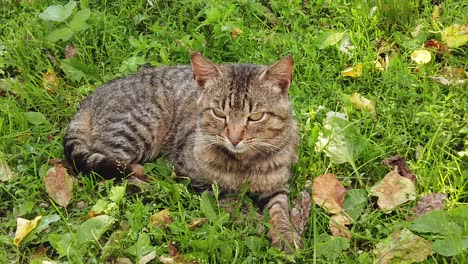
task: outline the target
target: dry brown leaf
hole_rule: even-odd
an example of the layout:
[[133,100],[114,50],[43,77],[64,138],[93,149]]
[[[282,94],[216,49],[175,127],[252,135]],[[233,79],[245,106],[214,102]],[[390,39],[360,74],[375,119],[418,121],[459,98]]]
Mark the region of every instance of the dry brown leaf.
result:
[[45,188],[50,198],[51,198],[59,205],[63,207],[67,206],[72,198],[73,184],[73,180],[68,174],[66,170],[61,163],[56,163],[54,167],[48,170],[44,179]]
[[389,212],[397,206],[406,202],[410,200],[414,200],[416,195],[414,185],[412,181],[407,178],[401,176],[398,172],[398,166],[395,166],[394,170],[388,173],[379,184],[376,185],[371,188],[371,194],[378,197],[377,205],[385,212]]
[[313,199],[316,204],[323,208],[327,211],[333,214],[341,213],[343,207],[345,192],[346,194],[346,188],[344,188],[338,180],[335,175],[331,174],[326,174],[318,177],[314,180],[312,188],[313,192]]
[[349,99],[352,104],[358,109],[362,110],[366,110],[372,113],[375,113],[375,108],[374,103],[360,94],[355,92],[355,93],[352,94]]
[[239,28],[234,28],[231,32],[231,34],[232,38],[236,39],[237,38],[244,32]]
[[447,195],[442,193],[432,193],[423,197],[419,200],[417,204],[412,210],[413,214],[410,218],[411,221],[414,220],[420,216],[434,210],[442,210],[445,206],[445,201],[447,197]]
[[443,85],[448,86],[462,86],[468,83],[468,74],[465,70],[464,68],[460,68],[448,66],[441,69],[440,74],[439,76],[430,76],[429,78]]
[[426,48],[433,49],[439,53],[446,53],[448,50],[448,48],[447,44],[443,43],[440,42],[434,39],[432,39],[426,42],[424,47]]
[[414,182],[416,181],[416,177],[414,173],[409,169],[406,163],[406,161],[404,157],[397,155],[385,159],[381,162],[382,164],[391,166],[393,168],[398,167],[398,172],[401,176],[409,179],[413,181]]
[[293,207],[291,211],[291,221],[296,231],[301,236],[307,228],[307,225],[310,215],[312,200],[309,193],[303,190],[293,203]]
[[168,246],[168,250],[169,256],[170,257],[162,256],[159,257],[159,261],[165,264],[198,264],[198,261],[193,260],[181,254],[172,242],[169,242]]
[[14,179],[16,175],[13,174],[6,161],[3,157],[2,153],[0,151],[0,182],[5,182],[10,181]]
[[36,216],[33,220],[29,220],[22,218],[17,218],[17,227],[13,243],[14,245],[18,246],[23,239],[34,229],[35,229],[38,223],[38,221],[43,217],[39,215],[40,216]]
[[194,219],[193,219],[191,223],[189,225],[189,230],[192,231],[197,227],[200,227],[207,222],[207,219],[205,218],[196,218]]
[[75,57],[76,53],[76,49],[74,45],[72,43],[68,43],[66,46],[64,53],[65,57],[65,58],[69,59]]
[[346,238],[351,239],[352,235],[350,231],[346,226],[350,225],[351,224],[351,220],[346,216],[344,214],[340,213],[341,214],[336,214],[331,216],[329,223],[329,229],[333,236],[338,236]]
[[167,225],[168,224],[173,222],[175,220],[170,216],[170,212],[168,209],[164,209],[153,215],[150,218],[151,223],[155,226],[162,227],[166,227]]
[[360,63],[355,66],[357,67],[349,67],[342,71],[341,74],[342,76],[351,77],[358,77],[362,76],[363,72],[363,65],[364,64]]

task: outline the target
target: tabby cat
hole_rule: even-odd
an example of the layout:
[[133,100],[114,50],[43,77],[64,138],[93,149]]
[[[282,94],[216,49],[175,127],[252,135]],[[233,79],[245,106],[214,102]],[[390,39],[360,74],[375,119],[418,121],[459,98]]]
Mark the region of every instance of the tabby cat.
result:
[[244,64],[216,65],[198,53],[192,53],[191,65],[146,69],[138,74],[111,82],[95,90],[83,103],[69,125],[64,138],[64,150],[66,158],[77,170],[87,173],[93,171],[107,178],[127,176],[144,177],[143,163],[154,160],[163,153],[173,164],[177,175],[190,177],[194,186],[209,186],[216,182],[220,190],[232,193],[238,191],[244,183],[249,182],[249,192],[260,206],[269,210],[271,229],[268,234],[274,246],[287,250],[300,246],[300,238],[290,221],[288,198],[289,180],[291,176],[291,167],[297,158],[298,133],[292,107],[288,99],[288,90],[291,85],[294,61],[289,55],[271,66]]

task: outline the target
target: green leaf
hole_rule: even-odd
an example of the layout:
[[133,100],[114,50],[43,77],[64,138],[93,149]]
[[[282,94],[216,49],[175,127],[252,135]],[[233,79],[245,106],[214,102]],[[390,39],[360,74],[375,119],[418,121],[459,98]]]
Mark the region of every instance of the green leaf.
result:
[[80,81],[83,80],[81,79],[98,81],[99,80],[99,76],[97,74],[98,70],[94,65],[90,64],[86,64],[78,59],[79,58],[73,57],[75,58],[65,59],[61,60],[61,64],[60,66],[61,68],[65,73],[68,77],[76,81]]
[[88,8],[81,10],[74,14],[73,18],[72,19],[68,25],[73,32],[78,32],[86,30],[89,26],[86,22],[90,16],[91,12],[89,8]]
[[117,252],[121,247],[122,240],[124,239],[128,232],[123,230],[118,230],[114,232],[113,232],[106,243],[102,249],[101,253],[102,255],[102,259],[106,259],[110,256]]
[[109,199],[116,203],[118,203],[122,200],[124,196],[126,191],[126,187],[124,186],[113,186],[110,192]]
[[394,232],[377,244],[373,252],[376,256],[376,263],[409,263],[420,262],[426,260],[428,256],[432,254],[432,249],[431,242],[411,233],[412,232],[406,229],[402,229]]
[[76,6],[76,2],[74,1],[70,1],[70,2],[65,5],[66,6],[60,5],[56,5],[50,6],[43,12],[39,14],[39,18],[50,21],[63,22],[72,14],[73,10]]
[[323,49],[327,47],[336,45],[338,43],[342,40],[345,35],[345,33],[343,32],[327,32],[323,34],[318,38],[319,46],[320,49]]
[[212,221],[216,220],[217,218],[217,214],[214,209],[212,203],[213,199],[214,200],[212,195],[211,195],[206,191],[201,194],[201,205],[200,203],[201,210],[206,217]]
[[347,215],[351,217],[352,220],[357,221],[360,216],[361,216],[364,209],[366,208],[367,204],[367,191],[363,189],[351,189],[346,192],[345,197],[343,208],[343,209]]
[[77,232],[77,243],[82,246],[84,243],[93,242],[100,238],[103,233],[114,223],[114,218],[106,215],[100,215],[87,220],[80,225]]
[[348,238],[341,237],[331,236],[325,233],[323,233],[318,236],[316,247],[316,252],[318,256],[323,256],[327,260],[326,263],[335,263],[341,256],[343,251],[349,248],[350,244]]
[[133,56],[123,61],[122,64],[119,69],[119,72],[124,73],[130,73],[134,72],[138,70],[138,66],[146,63],[145,57],[141,56]]
[[100,214],[108,209],[110,203],[103,199],[99,199],[96,203],[92,208],[91,210],[95,213],[98,214]]
[[56,42],[60,40],[65,41],[69,40],[73,35],[74,34],[72,30],[71,29],[67,27],[62,27],[64,28],[60,28],[53,31],[47,35],[46,39],[51,42]]
[[42,113],[38,112],[25,112],[24,115],[27,121],[32,124],[35,125],[39,125],[47,122],[47,120],[45,116]]
[[37,234],[48,228],[51,223],[56,222],[60,220],[60,216],[58,215],[46,215],[48,216],[43,216],[36,227],[34,231]]
[[354,125],[346,119],[336,116],[329,116],[325,121],[323,134],[319,138],[316,144],[318,149],[324,151],[327,156],[330,157],[331,162],[335,164],[350,163],[355,169],[355,161],[359,156],[367,145],[368,143],[366,139],[362,136]]
[[48,240],[51,245],[60,255],[64,256],[77,255],[77,252],[74,250],[79,248],[74,246],[74,242],[76,239],[75,235],[71,233],[67,233],[65,234],[52,234],[48,236]]
[[446,227],[449,221],[449,217],[447,212],[438,210],[436,211],[432,211],[425,214],[416,219],[409,227],[409,229],[415,231],[419,232],[432,233],[446,234],[448,232]]
[[441,255],[449,257],[449,256],[453,256],[457,255],[461,253],[465,250],[468,249],[468,238],[462,238],[459,236],[453,236],[449,237],[444,238],[446,239],[437,240],[433,243],[432,248],[435,252]]
[[140,234],[136,243],[132,246],[127,249],[126,252],[134,256],[138,257],[143,256],[149,253],[155,249],[151,245],[149,234],[143,233],[141,234]]

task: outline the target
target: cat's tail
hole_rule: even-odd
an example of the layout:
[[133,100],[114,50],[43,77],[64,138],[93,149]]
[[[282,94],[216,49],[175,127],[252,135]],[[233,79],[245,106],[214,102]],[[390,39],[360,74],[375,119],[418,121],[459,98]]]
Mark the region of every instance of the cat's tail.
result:
[[81,108],[75,116],[68,126],[63,142],[64,152],[66,160],[78,171],[87,174],[94,172],[106,179],[117,178],[119,179],[134,172],[134,168],[107,156],[92,148],[92,120],[91,111]]

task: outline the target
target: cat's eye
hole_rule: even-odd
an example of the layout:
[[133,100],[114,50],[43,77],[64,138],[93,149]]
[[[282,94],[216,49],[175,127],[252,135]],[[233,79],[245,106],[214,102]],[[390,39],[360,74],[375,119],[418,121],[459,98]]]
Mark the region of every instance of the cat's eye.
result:
[[214,108],[212,110],[213,115],[218,118],[222,119],[226,118],[226,114],[222,111],[218,109]]
[[257,121],[261,120],[264,116],[265,114],[262,112],[256,112],[258,113],[253,113],[249,116],[248,120],[249,118],[249,121]]

